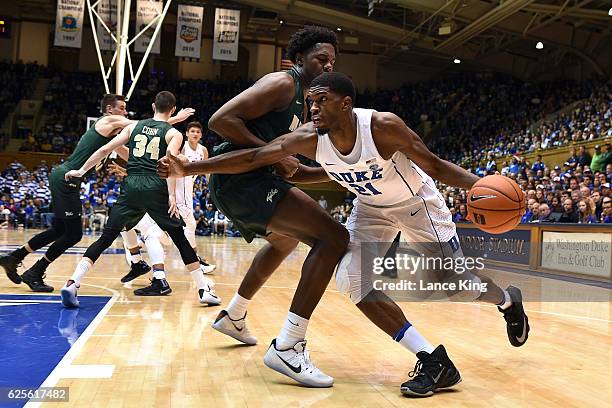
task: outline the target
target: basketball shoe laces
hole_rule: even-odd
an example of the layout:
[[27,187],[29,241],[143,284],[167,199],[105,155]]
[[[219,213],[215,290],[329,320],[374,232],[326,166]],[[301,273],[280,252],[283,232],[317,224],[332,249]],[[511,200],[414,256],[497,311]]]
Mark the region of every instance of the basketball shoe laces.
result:
[[316,373],[320,370],[315,366],[313,361],[310,358],[309,352],[306,348],[306,341],[302,341],[302,346],[303,348],[301,353],[294,349],[296,351],[296,355],[293,360],[302,367],[303,372]]
[[413,370],[409,372],[409,378],[414,378],[414,382],[424,383],[428,376],[430,382],[435,383],[434,378],[434,374],[435,370],[439,369],[441,364],[432,358],[429,358],[424,361],[420,359],[417,362]]

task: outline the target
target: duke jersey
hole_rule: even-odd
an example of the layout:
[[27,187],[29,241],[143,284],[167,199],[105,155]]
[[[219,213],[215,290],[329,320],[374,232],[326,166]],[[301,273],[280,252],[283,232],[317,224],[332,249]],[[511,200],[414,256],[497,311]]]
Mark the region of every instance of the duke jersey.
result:
[[377,206],[390,206],[408,200],[416,195],[424,184],[428,184],[432,188],[420,192],[419,196],[425,198],[437,191],[431,178],[401,152],[395,152],[390,159],[386,160],[380,156],[373,139],[371,129],[371,120],[374,110],[353,108],[357,121],[357,135],[353,150],[346,156],[341,154],[335,147],[327,134],[319,135],[316,153],[316,159],[332,179],[357,195],[356,202]]
[[[175,194],[177,205],[187,206],[189,209],[193,208],[193,189],[194,181],[197,176],[189,176],[185,177],[177,178]],[[204,160],[204,146],[200,144],[197,144],[196,149],[192,149],[188,142],[186,142],[181,153],[185,155],[190,162]]]

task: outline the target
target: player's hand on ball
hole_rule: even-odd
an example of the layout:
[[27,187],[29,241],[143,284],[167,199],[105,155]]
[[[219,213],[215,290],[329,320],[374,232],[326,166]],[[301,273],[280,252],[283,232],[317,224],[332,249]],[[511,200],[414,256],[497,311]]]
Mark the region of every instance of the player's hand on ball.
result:
[[175,116],[175,117],[179,122],[183,122],[184,121],[195,113],[195,109],[191,108],[182,108]]
[[[177,157],[168,152],[166,156],[161,159],[157,162],[157,173],[160,177],[164,178],[173,177],[185,177],[185,165],[188,161],[185,156],[180,155]],[[184,160],[179,157],[183,156]]]
[[290,156],[283,159],[274,165],[277,171],[281,177],[286,178],[291,178],[295,174],[298,169],[299,164],[299,160],[292,156]]
[[82,172],[79,170],[71,170],[67,172],[64,177],[66,181],[68,181],[73,178],[80,178],[83,176],[83,172]]

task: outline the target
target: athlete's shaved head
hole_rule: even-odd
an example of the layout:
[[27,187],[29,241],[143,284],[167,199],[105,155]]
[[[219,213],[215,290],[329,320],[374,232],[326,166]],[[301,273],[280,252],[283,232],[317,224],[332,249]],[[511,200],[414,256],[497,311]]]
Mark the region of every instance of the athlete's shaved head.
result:
[[309,92],[312,94],[316,94],[318,90],[326,90],[342,97],[346,96],[350,97],[354,105],[356,93],[352,80],[345,74],[338,72],[325,72],[315,78],[311,83]]
[[292,62],[296,63],[298,58],[298,53],[305,54],[312,49],[318,44],[332,44],[337,53],[337,36],[333,31],[327,28],[318,26],[306,26],[292,35],[287,46],[287,56]]

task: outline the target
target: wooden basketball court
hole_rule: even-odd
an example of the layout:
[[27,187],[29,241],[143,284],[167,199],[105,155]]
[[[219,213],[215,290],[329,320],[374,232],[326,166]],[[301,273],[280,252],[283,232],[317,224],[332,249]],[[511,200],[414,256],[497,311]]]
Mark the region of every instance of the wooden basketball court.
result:
[[[82,284],[79,294],[111,297],[47,377],[43,386],[69,387],[69,403],[44,403],[43,406],[73,407],[311,407],[437,406],[468,407],[518,407],[523,406],[608,407],[612,398],[609,368],[612,364],[612,309],[609,289],[509,272],[491,271],[491,275],[504,287],[511,282],[518,286],[559,292],[590,291],[605,302],[526,302],[531,328],[529,342],[522,348],[511,347],[507,339],[504,320],[494,307],[479,304],[405,303],[401,305],[408,318],[434,345],[443,343],[463,376],[463,381],[455,390],[437,393],[434,397],[415,400],[400,396],[399,385],[406,380],[415,363],[415,358],[367,320],[345,296],[337,292],[333,280],[311,320],[307,340],[312,358],[321,369],[336,379],[331,389],[311,389],[300,386],[264,366],[262,359],[269,343],[278,333],[288,310],[307,248],[301,245],[288,259],[255,298],[249,309],[248,325],[259,340],[258,346],[247,347],[211,329],[210,325],[221,308],[200,306],[190,276],[184,271],[175,248],[168,256],[168,279],[174,291],[169,297],[135,297],[131,290],[149,284],[143,277],[135,281],[132,288],[124,287],[118,279],[128,271],[123,255],[104,254]],[[213,275],[217,292],[227,305],[262,240],[247,245],[242,238],[198,238],[199,251],[219,266]],[[59,289],[72,272],[81,255],[65,254],[47,272],[47,282],[55,287],[54,295],[58,298]],[[4,253],[9,246],[22,244],[31,233],[1,230],[0,247]],[[0,276],[0,299],[10,294],[32,294],[25,285],[15,285]],[[1,324],[7,324],[27,307],[0,307]],[[61,304],[50,300],[51,315],[63,320]],[[28,268],[41,254],[28,256],[24,264]],[[77,247],[84,249],[93,239],[87,236]],[[0,338],[4,354],[11,347]],[[33,316],[28,324],[37,325],[39,317]],[[46,352],[32,350],[33,365],[37,354]],[[65,330],[48,336],[67,336]]]

